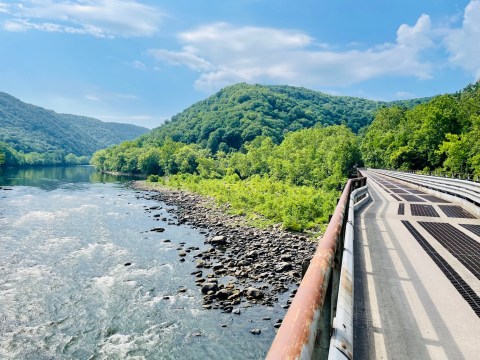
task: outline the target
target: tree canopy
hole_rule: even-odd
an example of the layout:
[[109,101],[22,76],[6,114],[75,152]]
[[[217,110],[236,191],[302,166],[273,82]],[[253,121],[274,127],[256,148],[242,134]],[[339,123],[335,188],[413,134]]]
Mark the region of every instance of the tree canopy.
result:
[[399,107],[384,108],[379,111],[371,125],[366,132],[361,144],[362,157],[367,166],[379,168],[390,168],[406,170],[441,170],[480,175],[480,82],[468,86],[463,90],[455,94],[437,96],[426,103],[420,104],[410,109]]
[[[269,137],[276,145],[282,141],[286,133],[306,128],[334,125],[345,125],[355,132],[370,124],[378,108],[389,105],[388,103],[352,97],[327,95],[320,92],[292,86],[267,86],[241,83],[224,88],[212,96],[191,106],[139,140],[139,147],[145,144],[160,145],[167,139],[188,144],[196,144],[213,152],[222,151],[226,152],[240,150],[245,142],[250,142],[259,136]],[[417,99],[416,102],[406,101],[397,103],[410,108],[417,102],[423,102],[427,99]]]

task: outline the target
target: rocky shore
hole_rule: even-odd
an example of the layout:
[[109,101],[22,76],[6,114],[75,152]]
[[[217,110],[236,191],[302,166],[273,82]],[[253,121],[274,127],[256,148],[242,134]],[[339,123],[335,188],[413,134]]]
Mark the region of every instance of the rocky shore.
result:
[[[157,187],[141,181],[132,182],[132,188],[140,190],[137,197],[160,201],[175,208],[170,209],[171,217],[159,218],[158,214],[153,216],[170,225],[186,224],[199,229],[206,237],[207,249],[202,251],[197,248],[189,247],[187,243],[180,243],[178,249],[179,261],[193,261],[198,269],[192,273],[203,296],[205,309],[222,309],[222,311],[240,315],[242,308],[257,304],[272,306],[277,302],[281,293],[290,292],[288,299],[280,306],[288,308],[301,279],[302,263],[308,262],[316,248],[316,242],[308,238],[305,234],[288,232],[275,225],[264,230],[245,225],[245,219],[241,216],[228,215],[226,211],[216,206],[212,199],[188,192]],[[150,231],[162,232],[164,228],[158,227]],[[280,327],[280,319],[274,326]],[[149,213],[155,208],[148,208]]]

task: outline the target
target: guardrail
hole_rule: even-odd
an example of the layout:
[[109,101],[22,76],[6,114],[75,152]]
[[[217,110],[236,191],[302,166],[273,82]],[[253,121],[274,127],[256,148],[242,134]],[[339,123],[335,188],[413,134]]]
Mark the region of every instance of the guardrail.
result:
[[470,181],[480,183],[480,176],[475,174],[458,172],[448,171],[429,171],[413,170],[405,171],[395,170],[391,170],[396,172],[409,173],[419,175],[425,175],[446,178],[451,178]]
[[[357,202],[366,192],[366,178],[349,179],[344,189],[323,238],[319,242],[318,246],[298,290],[267,355],[267,360],[288,359],[335,359],[339,357],[353,359],[353,330],[351,326],[353,313],[353,211],[364,203],[368,198],[363,198]],[[346,330],[343,326],[349,323],[350,330]]]
[[456,179],[454,178],[447,178],[425,175],[413,174],[387,170],[375,169],[367,169],[370,171],[389,176],[396,179],[400,180],[445,194],[462,199],[478,207],[480,206],[480,184],[472,181]]

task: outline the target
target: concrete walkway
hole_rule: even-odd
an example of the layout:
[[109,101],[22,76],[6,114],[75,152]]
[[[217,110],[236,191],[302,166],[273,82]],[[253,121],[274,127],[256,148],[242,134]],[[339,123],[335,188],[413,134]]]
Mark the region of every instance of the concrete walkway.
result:
[[[456,273],[459,277],[455,284],[464,284],[474,298],[480,295],[480,279],[460,261],[458,253],[448,250],[427,231],[419,222],[434,222],[451,224],[454,228],[480,244],[480,237],[459,224],[480,225],[480,219],[451,218],[440,208],[438,202],[409,202],[398,194],[419,195],[414,188],[388,178],[366,172],[371,200],[361,211],[357,212],[355,222],[355,265],[354,353],[355,359],[390,359],[394,360],[431,359],[480,360],[480,317],[454,284],[455,280],[449,279],[446,274]],[[414,212],[426,210],[437,212],[438,217],[412,215],[412,204],[430,205],[426,207],[414,207]],[[404,215],[399,215],[399,203],[404,203]],[[417,237],[415,237],[403,221],[409,223]]]

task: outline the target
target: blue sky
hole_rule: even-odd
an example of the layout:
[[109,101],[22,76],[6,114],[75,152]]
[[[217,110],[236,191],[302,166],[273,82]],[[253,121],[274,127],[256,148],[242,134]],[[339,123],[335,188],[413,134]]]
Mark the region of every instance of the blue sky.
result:
[[0,91],[9,93],[25,101],[60,112],[91,116],[106,121],[126,122],[153,127],[197,101],[207,97],[224,86],[240,82],[302,86],[332,94],[356,96],[382,100],[404,99],[457,91],[480,77],[480,0],[466,1],[444,0],[339,0],[333,1],[311,0],[177,0],[173,1],[129,0],[32,0],[16,1],[0,0]]

